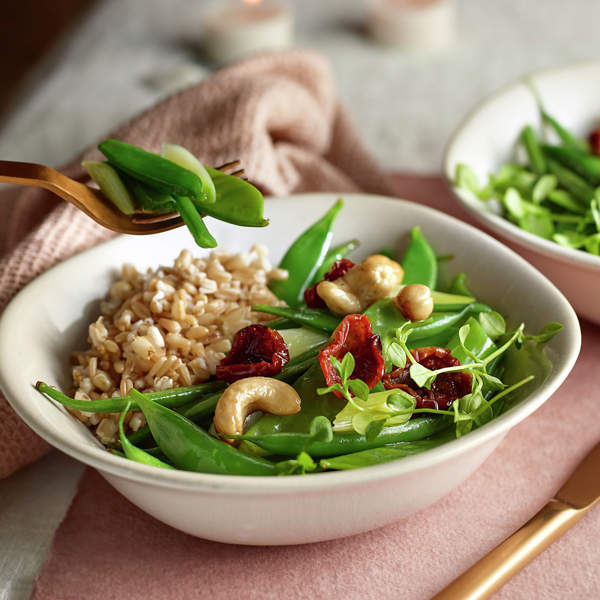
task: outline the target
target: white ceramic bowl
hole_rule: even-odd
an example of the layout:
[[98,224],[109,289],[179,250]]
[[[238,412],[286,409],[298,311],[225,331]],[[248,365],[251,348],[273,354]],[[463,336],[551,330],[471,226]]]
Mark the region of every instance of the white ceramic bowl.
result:
[[[482,183],[487,181],[487,175],[498,170],[500,165],[510,160],[520,131],[526,123],[538,128],[540,124],[539,113],[533,96],[523,79],[505,87],[485,100],[469,114],[456,131],[447,146],[443,163],[444,174],[461,205],[486,227],[540,270],[561,289],[580,315],[600,325],[600,257],[582,251],[566,248],[522,230],[512,223],[488,210],[484,204],[469,192],[452,186],[456,164],[465,163],[475,169]],[[528,76],[538,90],[546,109],[570,130],[583,137],[600,124],[600,61],[593,61],[544,71]]]
[[[335,228],[336,240],[360,238],[362,256],[403,242],[410,227],[418,223],[439,254],[453,253],[456,259],[447,265],[451,274],[462,269],[471,274],[470,283],[480,297],[516,321],[524,320],[533,332],[549,321],[564,322],[564,330],[548,345],[553,367],[549,378],[523,402],[484,427],[460,439],[424,453],[395,462],[348,472],[331,472],[301,477],[267,477],[225,476],[156,469],[122,459],[105,451],[82,424],[73,419],[65,410],[37,393],[32,386],[39,378],[64,389],[70,389],[69,351],[85,347],[87,324],[96,317],[99,298],[105,294],[114,271],[126,260],[141,268],[170,263],[183,246],[193,247],[190,236],[182,230],[146,237],[119,237],[67,260],[36,279],[15,297],[0,320],[0,385],[15,410],[40,435],[52,445],[96,469],[125,497],[158,519],[187,533],[217,541],[246,544],[290,544],[320,541],[355,534],[398,520],[438,500],[472,473],[483,462],[511,428],[537,409],[556,389],[571,370],[580,349],[580,332],[576,315],[562,294],[540,273],[507,248],[480,231],[432,209],[404,201],[365,195],[349,195]],[[241,229],[212,221],[209,226],[224,249],[245,250],[256,241],[269,245],[275,262],[295,236],[336,200],[334,194],[314,194],[266,201],[266,212],[273,224],[262,230]]]

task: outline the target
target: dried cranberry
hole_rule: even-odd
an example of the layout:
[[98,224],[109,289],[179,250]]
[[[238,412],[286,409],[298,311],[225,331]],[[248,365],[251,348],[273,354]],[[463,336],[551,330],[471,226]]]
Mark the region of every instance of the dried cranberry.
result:
[[[348,259],[342,259],[335,262],[330,269],[324,276],[323,280],[332,281],[344,276],[356,264]],[[327,304],[318,296],[316,289],[320,282],[318,282],[305,290],[304,297],[306,305],[311,308],[325,308]]]
[[[411,379],[409,369],[411,365],[407,364],[404,368],[398,368],[384,375],[382,381],[385,389],[401,389],[415,397],[417,408],[447,409],[457,399],[471,392],[472,384],[472,376],[464,372],[455,372],[443,373],[437,376],[429,389],[420,387]],[[452,356],[449,349],[437,347],[425,347],[410,351],[417,362],[429,369],[433,370],[460,365],[460,361]]]
[[600,128],[597,128],[590,134],[588,140],[591,147],[592,153],[596,155],[600,155]]
[[244,328],[237,332],[234,337],[231,350],[215,369],[217,378],[230,383],[239,379],[254,376],[271,376],[280,372],[282,368],[289,360],[289,352],[281,335],[275,330],[259,324],[255,324]]
[[[334,356],[341,361],[347,352],[351,352],[355,360],[355,368],[350,378],[363,380],[371,390],[380,381],[384,373],[385,365],[382,355],[379,336],[373,333],[369,318],[363,314],[351,314],[344,317],[332,335],[328,344],[319,354],[318,358],[328,387],[336,383],[341,383],[341,378],[331,363],[330,357]],[[343,397],[340,392],[334,392],[339,398]]]

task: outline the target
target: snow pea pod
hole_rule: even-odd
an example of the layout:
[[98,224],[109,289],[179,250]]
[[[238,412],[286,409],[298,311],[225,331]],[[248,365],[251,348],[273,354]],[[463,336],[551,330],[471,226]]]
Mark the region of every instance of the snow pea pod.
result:
[[438,446],[455,438],[454,432],[448,432],[427,439],[410,442],[400,442],[379,447],[343,455],[325,458],[321,459],[320,465],[323,469],[338,470],[348,470],[385,463],[408,456],[414,455]]
[[273,475],[275,471],[274,464],[262,458],[245,454],[230,445],[211,436],[205,431],[183,416],[165,407],[152,402],[134,389],[131,394],[144,413],[153,436],[158,446],[175,466],[181,469],[190,471],[220,474],[261,476],[259,475]]
[[317,271],[310,283],[312,285],[323,280],[326,273],[330,270],[334,263],[342,259],[359,246],[359,242],[356,238],[331,249],[327,254],[322,264]]
[[301,307],[297,308],[291,308],[259,304],[252,305],[252,311],[266,313],[292,320],[299,324],[309,326],[327,332],[333,332],[341,320],[341,316],[336,316],[325,310]]
[[173,194],[188,195],[198,199],[202,199],[203,188],[201,179],[194,173],[158,155],[118,140],[108,139],[101,143],[98,148],[106,157],[111,165],[130,176],[167,194]]
[[241,438],[248,440],[272,454],[288,456],[295,456],[304,450],[314,457],[325,457],[351,453],[383,446],[387,444],[401,442],[410,442],[424,439],[449,427],[449,421],[439,416],[427,416],[414,418],[400,425],[384,427],[380,434],[372,440],[363,435],[353,432],[334,432],[332,441],[316,441],[310,442],[311,437],[309,433],[286,432],[280,432],[258,435],[249,432]]
[[303,301],[303,292],[310,284],[328,252],[332,237],[332,228],[335,220],[343,205],[340,198],[325,215],[306,230],[294,241],[279,264],[279,268],[289,271],[289,277],[284,280],[273,280],[269,283],[269,287],[277,297],[283,300],[291,307],[298,307]]
[[211,204],[197,203],[197,207],[200,212],[219,220],[241,226],[254,227],[263,227],[269,224],[269,220],[264,218],[264,199],[259,190],[249,183],[237,177],[225,174],[215,169],[206,167],[215,187],[216,201]]
[[411,238],[403,259],[402,264],[404,271],[404,276],[402,282],[404,285],[415,284],[422,284],[427,286],[433,291],[436,287],[437,281],[438,265],[435,253],[425,238],[418,226],[414,226],[411,230],[410,234]]

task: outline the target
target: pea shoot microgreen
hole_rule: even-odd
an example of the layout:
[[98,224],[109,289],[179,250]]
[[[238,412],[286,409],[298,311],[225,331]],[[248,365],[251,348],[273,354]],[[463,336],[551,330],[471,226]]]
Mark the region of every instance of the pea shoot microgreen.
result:
[[356,403],[355,397],[363,402],[367,401],[370,391],[366,383],[359,379],[350,379],[355,367],[355,359],[351,352],[347,352],[340,362],[335,356],[330,356],[330,361],[336,371],[340,377],[342,383],[336,383],[327,387],[317,389],[317,395],[323,395],[335,391],[340,392],[345,399],[359,411],[363,411],[363,407]]
[[301,475],[315,471],[318,466],[307,451],[311,444],[315,442],[332,442],[333,436],[332,425],[328,418],[322,415],[317,415],[311,422],[309,428],[309,436],[303,450],[297,455],[295,459],[289,459],[276,463],[276,473],[279,475]]
[[[505,319],[498,312],[480,313],[478,319],[461,326],[456,336],[464,357],[463,364],[431,370],[418,362],[406,346],[411,333],[419,325],[407,322],[383,335],[382,351],[386,364],[386,372],[394,368],[405,368],[408,364],[410,377],[418,387],[430,389],[437,376],[444,373],[459,372],[469,372],[472,377],[472,385],[470,393],[454,401],[449,410],[425,408],[416,408],[416,399],[402,388],[370,393],[364,381],[350,378],[355,368],[355,358],[348,352],[341,361],[333,357],[329,358],[341,382],[316,390],[320,396],[338,390],[347,401],[345,407],[337,414],[333,423],[333,431],[355,431],[371,441],[379,435],[384,427],[404,423],[417,414],[425,413],[451,416],[454,423],[457,437],[469,432],[473,427],[485,424],[494,416],[492,405],[531,380],[531,375],[507,387],[500,378],[488,371],[489,367],[513,345],[518,348],[527,341],[544,344],[563,328],[560,323],[548,323],[537,335],[524,335],[524,324],[507,334]],[[488,346],[485,354],[477,355],[469,345],[469,337],[473,326],[480,327],[484,334],[492,340],[502,340],[502,344]],[[311,425],[311,437],[322,427],[325,436],[329,423],[318,424],[314,421]]]
[[307,473],[313,472],[317,469],[317,465],[312,458],[307,452],[304,451],[299,453],[295,459],[291,459],[278,462],[275,466],[275,471],[276,475],[303,475]]

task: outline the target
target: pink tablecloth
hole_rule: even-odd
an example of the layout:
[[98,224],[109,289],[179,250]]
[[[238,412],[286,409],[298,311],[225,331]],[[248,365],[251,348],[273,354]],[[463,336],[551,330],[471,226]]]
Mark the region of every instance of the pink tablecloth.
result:
[[[48,560],[38,578],[33,596],[36,600],[58,599],[147,600],[210,598],[280,599],[285,598],[404,599],[413,600],[427,599],[521,525],[547,501],[600,436],[600,383],[596,374],[600,349],[600,328],[583,323],[583,352],[572,374],[556,394],[532,416],[509,433],[498,449],[472,477],[436,504],[404,520],[381,529],[350,538],[312,545],[270,548],[230,546],[197,539],[171,529],[138,510],[105,483],[92,469],[86,472],[68,514],[58,530]],[[584,519],[513,579],[495,596],[500,600],[579,600],[600,598],[600,507],[596,507]],[[398,195],[456,213],[447,191],[438,178],[397,177]]]

